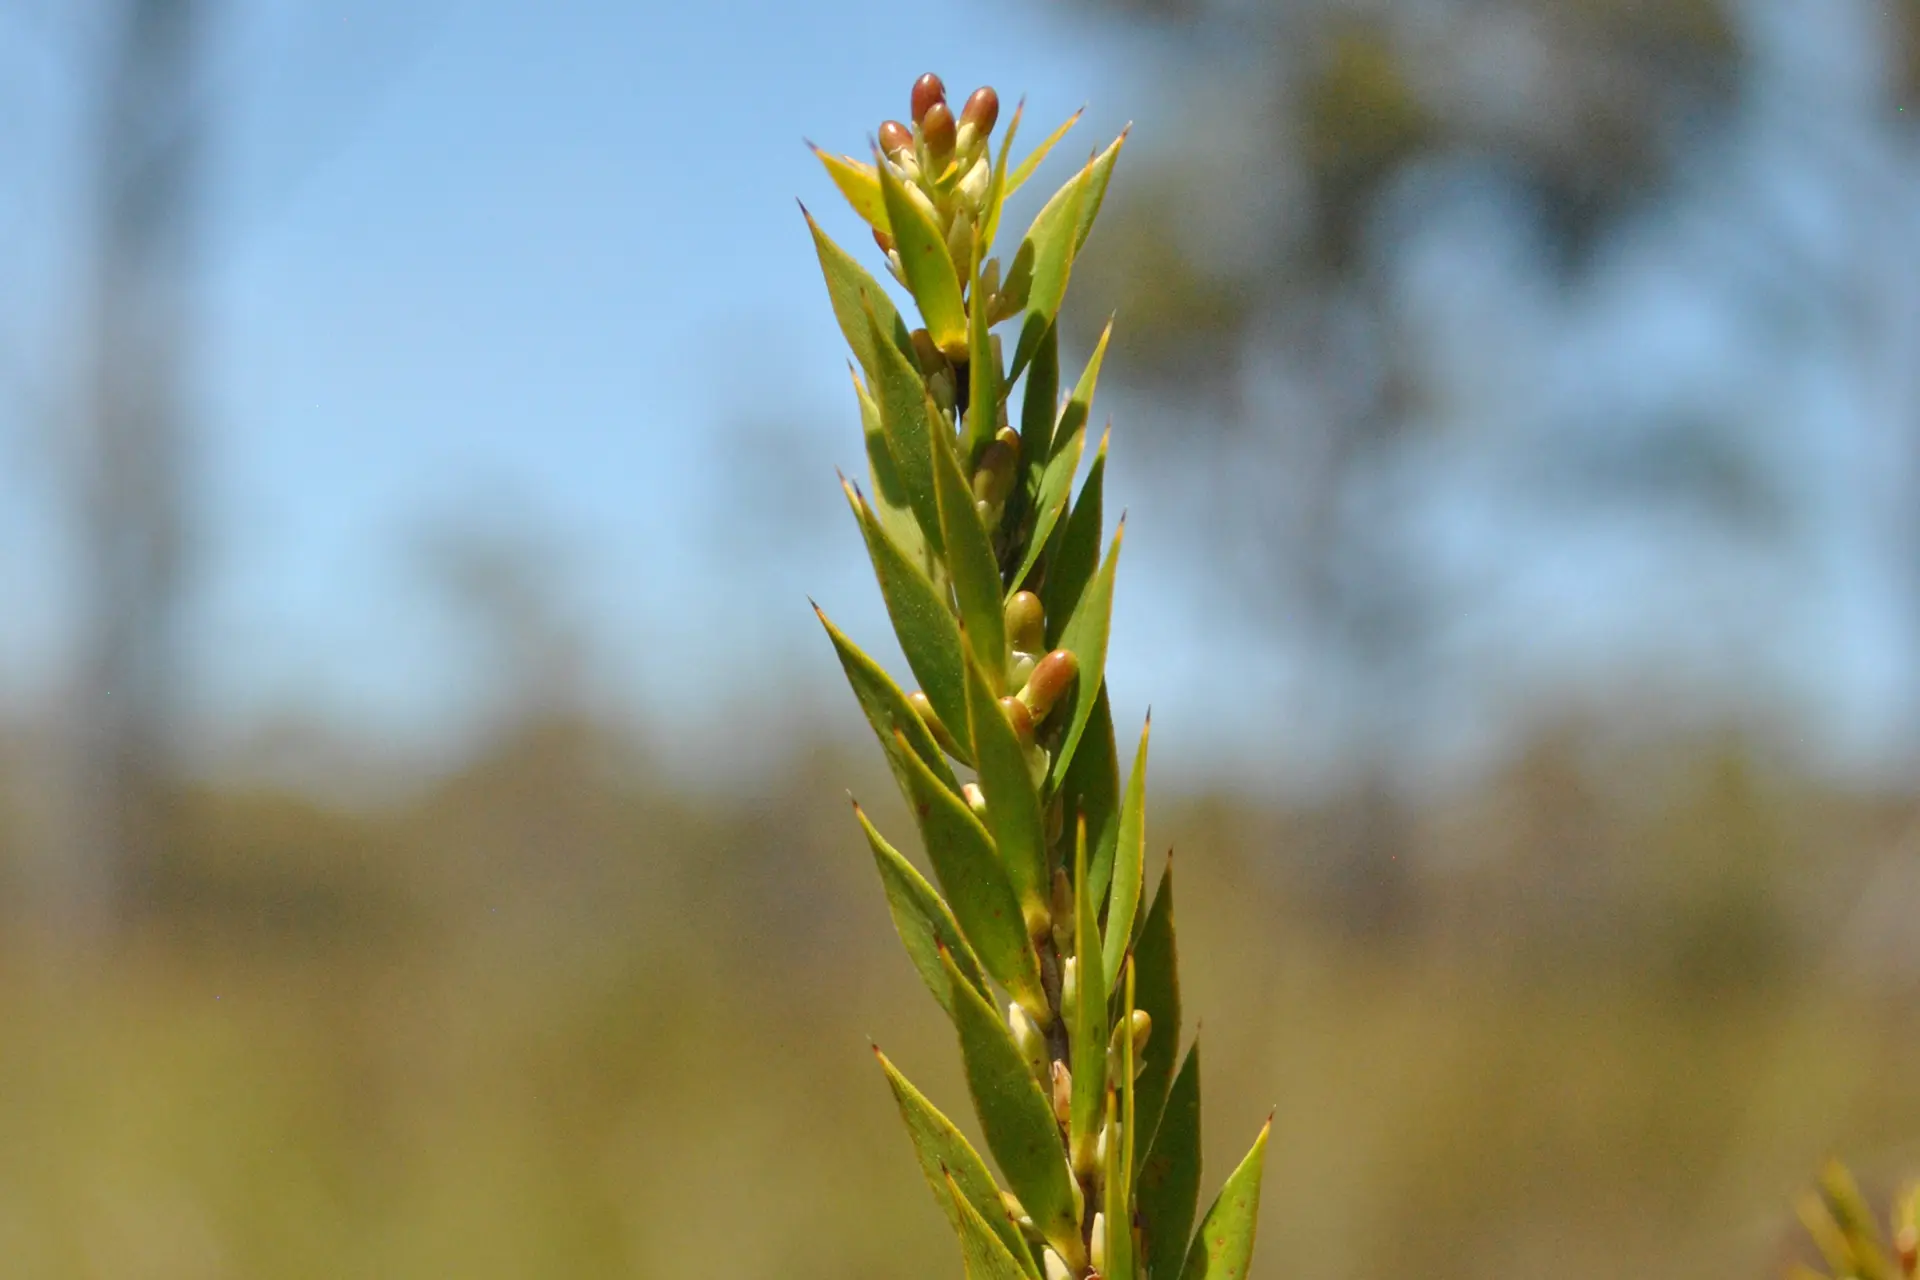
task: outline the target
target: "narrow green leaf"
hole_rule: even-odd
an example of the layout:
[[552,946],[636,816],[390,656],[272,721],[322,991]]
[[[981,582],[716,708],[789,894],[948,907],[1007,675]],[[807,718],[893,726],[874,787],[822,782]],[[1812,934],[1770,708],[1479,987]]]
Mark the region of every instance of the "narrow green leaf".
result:
[[1056,550],[1049,562],[1040,592],[1049,624],[1048,644],[1055,644],[1098,566],[1101,548],[1104,469],[1111,432],[1104,434],[1079,495],[1072,506]]
[[1045,1009],[1037,958],[1024,925],[1019,903],[989,834],[962,799],[945,785],[911,752],[902,752],[913,808],[928,856],[955,920],[977,954],[984,969],[1030,1009]]
[[1019,257],[1029,257],[1031,282],[1027,290],[1027,306],[1008,377],[1018,377],[1056,317],[1067,286],[1091,164],[1059,190],[1037,214],[1016,256],[1015,269],[1020,268]]
[[1049,540],[1058,521],[1066,514],[1072,486],[1084,448],[1085,430],[1100,369],[1113,326],[1109,320],[1061,415],[1047,448],[1048,459],[1042,471],[1035,500],[1037,517],[1032,537],[1014,580],[1016,587],[1023,582],[1049,546]]
[[1189,1051],[1170,1092],[1137,1177],[1136,1203],[1141,1220],[1142,1252],[1150,1280],[1171,1280],[1179,1275],[1196,1211],[1201,1167],[1199,1046],[1197,1041]]
[[945,417],[932,403],[913,357],[877,337],[878,315],[869,313],[870,338],[876,350],[877,369],[873,379],[875,398],[883,432],[896,467],[902,493],[916,516],[926,542],[936,557],[943,557],[945,544],[937,502],[934,464],[935,436],[945,432]]
[[1061,636],[1061,646],[1073,652],[1079,661],[1079,672],[1072,718],[1052,767],[1055,779],[1062,775],[1071,762],[1097,701],[1103,681],[1115,573],[1125,529],[1123,515],[1104,564],[1089,585]]
[[1098,904],[1089,885],[1087,831],[1084,822],[1076,828],[1074,865],[1076,998],[1071,1009],[1062,1011],[1068,1016],[1073,1073],[1070,1106],[1070,1134],[1075,1155],[1090,1156],[1107,1090],[1106,1051],[1110,1032],[1107,1007],[1108,991],[1101,962]]
[[1083,108],[1077,111],[1058,127],[1025,158],[1009,179],[1007,185],[1008,195],[1020,188],[1032,175],[1053,147],[1077,124],[1084,112]]
[[[1106,1239],[1104,1280],[1134,1280],[1136,1267],[1131,1226],[1131,1208],[1135,1112],[1132,1038],[1130,1032],[1121,1036],[1119,1095],[1109,1092],[1109,1115],[1119,1121],[1120,1141],[1110,1140],[1103,1184]],[[1134,974],[1129,964],[1122,985],[1125,993],[1116,1027],[1129,1024],[1134,995]]]
[[994,1008],[959,981],[955,986],[955,1016],[968,1082],[987,1143],[1007,1182],[1040,1233],[1069,1259],[1079,1255],[1079,1224],[1075,1217],[1069,1172],[1050,1105],[1027,1066],[1006,1025]]
[[1023,1273],[1031,1277],[1038,1274],[1019,1230],[1007,1215],[998,1188],[984,1162],[953,1123],[913,1086],[876,1047],[874,1054],[884,1072],[910,1136],[923,1173],[957,1233],[965,1234],[956,1204],[970,1206],[990,1230],[1020,1257],[1029,1259]]
[[[1054,432],[1051,453],[1058,453],[1066,441],[1082,430],[1088,422],[1100,372],[1111,335],[1113,323],[1111,317],[1104,327],[1093,351],[1062,412]],[[1066,479],[1071,480],[1073,474],[1069,473]]]
[[[1032,1280],[1031,1253],[1022,1242],[1011,1249],[995,1232],[991,1220],[986,1217],[966,1198],[954,1179],[948,1176],[947,1186],[962,1247],[966,1280]],[[1023,1256],[1029,1266],[1023,1270],[1019,1260]],[[1006,1218],[1003,1207],[997,1217]]]
[[1120,788],[1116,741],[1106,694],[1102,689],[1081,747],[1057,790],[1063,799],[1065,830],[1084,817],[1088,826],[1091,863],[1089,879],[1096,902],[1103,901],[1111,873],[1118,836]]
[[[1150,1015],[1151,1030],[1135,1086],[1140,1136],[1151,1141],[1159,1124],[1178,1053],[1181,1030],[1181,1011],[1177,969],[1177,951],[1173,912],[1172,860],[1170,856],[1158,889],[1135,942],[1134,961],[1138,987],[1138,1007]],[[1140,1151],[1143,1156],[1149,1142],[1142,1141]]]
[[1088,190],[1081,209],[1073,253],[1077,256],[1089,233],[1103,201],[1115,163],[1130,132],[1130,124],[1106,150],[1093,160],[1086,178]]
[[886,435],[879,406],[867,390],[858,371],[850,364],[849,368],[859,405],[876,512],[883,526],[900,546],[909,559],[918,564],[926,563],[926,541]]
[[968,328],[960,284],[945,238],[924,196],[910,190],[887,162],[880,162],[878,172],[886,212],[909,289],[918,304],[933,343],[951,358],[965,359]]
[[1020,428],[1023,488],[1031,501],[1037,501],[1040,477],[1051,455],[1055,424],[1058,418],[1059,363],[1057,330],[1050,327],[1040,343],[1026,372]]
[[998,423],[1000,369],[991,343],[989,310],[981,298],[981,247],[976,242],[972,272],[972,303],[969,316],[968,362],[969,394],[965,436],[960,454],[963,463],[970,467],[979,460],[980,453],[994,437]]
[[1148,713],[1123,799],[1103,944],[1108,984],[1110,988],[1117,979],[1121,964],[1132,944],[1134,919],[1143,885],[1145,834],[1145,788],[1151,719]]
[[1271,1126],[1270,1116],[1246,1157],[1226,1181],[1203,1221],[1188,1255],[1180,1280],[1245,1280],[1254,1244],[1265,1150]]
[[886,841],[855,802],[854,810],[875,858],[896,929],[914,965],[938,1003],[952,1016],[951,987],[940,959],[940,948],[945,947],[953,957],[956,968],[976,990],[984,995],[989,990],[978,961],[944,901],[912,864]]
[[996,698],[1005,692],[1006,640],[1000,573],[989,535],[976,508],[953,445],[944,435],[933,443],[935,488],[946,552],[945,559],[968,640],[985,665],[990,686]]
[[1050,888],[1047,876],[1043,811],[1025,752],[987,682],[979,661],[969,652],[967,662],[971,738],[981,787],[987,802],[987,823],[1024,912],[1037,916],[1046,910]]
[[946,787],[957,791],[960,785],[926,724],[907,701],[906,697],[884,670],[840,631],[816,605],[815,612],[828,634],[848,680],[905,793],[906,780],[895,754],[899,749],[899,735]]
[[939,719],[957,741],[964,735],[952,732],[967,723],[961,635],[957,624],[942,595],[923,571],[912,562],[878,522],[870,507],[852,486],[842,482],[864,536],[888,612],[904,654]]
[[1008,160],[1024,111],[1024,98],[1016,106],[1002,139],[992,172],[981,222],[982,228],[981,240],[983,257],[990,252],[997,233],[1006,195],[1010,189],[1008,185]]
[[820,160],[834,183],[856,212],[868,225],[882,232],[890,230],[876,167],[856,161],[852,157],[836,156],[808,143],[815,157]]
[[870,306],[882,332],[895,349],[911,352],[911,341],[908,329],[879,284],[855,260],[829,238],[802,206],[817,252],[834,314],[848,343],[869,379],[876,378],[877,352],[867,316]]

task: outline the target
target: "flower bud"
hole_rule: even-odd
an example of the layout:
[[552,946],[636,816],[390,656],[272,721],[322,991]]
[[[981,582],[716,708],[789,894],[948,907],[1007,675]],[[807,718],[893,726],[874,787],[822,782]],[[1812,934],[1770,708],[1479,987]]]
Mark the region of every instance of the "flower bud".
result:
[[1076,1005],[1078,957],[1065,959],[1062,966],[1061,1006],[1063,1010],[1072,1008]]
[[928,72],[917,79],[912,88],[910,104],[911,118],[915,124],[924,126],[924,119],[930,109],[936,104],[944,105],[946,98],[944,83],[936,73]]
[[[1109,1152],[1116,1144],[1113,1136],[1117,1134],[1117,1126],[1110,1123],[1102,1126],[1097,1135],[1093,1150],[1093,1168],[1104,1172],[1107,1166]],[[1102,1233],[1096,1231],[1096,1242]]]
[[1026,706],[1015,697],[1008,696],[1000,699],[999,704],[1007,718],[1016,738],[1023,747],[1030,745],[1034,740],[1034,725],[1031,715]]
[[1070,1123],[1072,1082],[1070,1070],[1064,1062],[1054,1061],[1050,1068],[1051,1100],[1056,1121],[1063,1127]]
[[1086,1209],[1085,1195],[1079,1177],[1074,1171],[1069,1160],[1069,1183],[1072,1194],[1073,1210],[1073,1217],[1076,1222],[1084,1220]]
[[958,276],[963,279],[970,277],[972,267],[971,260],[975,230],[972,217],[964,207],[956,210],[947,234],[947,248]]
[[926,725],[938,745],[949,755],[957,759],[961,756],[956,743],[938,716],[924,692],[916,690],[908,695],[908,702]]
[[953,154],[957,141],[957,130],[952,111],[943,100],[931,105],[919,121],[921,136],[926,145],[928,156],[937,161],[943,161]]
[[987,444],[981,455],[972,479],[972,489],[975,500],[987,503],[990,508],[1000,509],[1011,491],[1016,478],[1017,456],[1004,442],[996,438]]
[[1009,1026],[1016,1044],[1037,1080],[1047,1079],[1049,1059],[1045,1037],[1025,1010],[1018,1002],[1009,1004],[1007,1014]]
[[910,290],[911,286],[905,275],[903,262],[897,250],[890,250],[886,255],[888,270],[893,277],[902,287]]
[[1024,590],[1018,592],[1007,601],[1004,611],[1006,633],[1013,650],[1031,653],[1039,652],[1044,644],[1044,606],[1036,593]]
[[1142,1060],[1145,1049],[1150,1039],[1152,1024],[1151,1018],[1146,1010],[1134,1009],[1130,1016],[1130,1024],[1133,1041],[1133,1054],[1137,1066]]
[[1090,1251],[1090,1264],[1094,1270],[1104,1276],[1106,1269],[1106,1245],[1105,1214],[1097,1211],[1093,1217],[1091,1228]]
[[1070,650],[1056,649],[1038,661],[1019,696],[1029,707],[1037,721],[1043,720],[1072,685],[1078,674],[1078,660]]
[[984,821],[987,813],[987,803],[982,790],[976,783],[969,782],[962,785],[962,795],[972,812]]
[[878,228],[872,228],[872,235],[875,242],[882,252],[886,254],[893,254],[895,250],[895,241],[890,234]]
[[1008,671],[1010,688],[1022,689],[1028,682],[1036,665],[1037,660],[1033,653],[1016,648],[1012,652]]
[[906,125],[894,120],[889,120],[882,123],[878,132],[878,140],[884,154],[890,158],[897,160],[904,151],[910,153],[912,146],[912,133]]
[[991,87],[983,86],[975,90],[967,99],[963,107],[960,118],[961,124],[971,124],[983,135],[991,132],[997,121],[999,102],[997,92]]
[[1046,1280],[1077,1280],[1058,1253],[1051,1248],[1043,1250],[1044,1274]]
[[984,156],[974,162],[960,182],[958,190],[962,198],[969,206],[978,209],[984,202],[990,182],[991,174],[991,167]]

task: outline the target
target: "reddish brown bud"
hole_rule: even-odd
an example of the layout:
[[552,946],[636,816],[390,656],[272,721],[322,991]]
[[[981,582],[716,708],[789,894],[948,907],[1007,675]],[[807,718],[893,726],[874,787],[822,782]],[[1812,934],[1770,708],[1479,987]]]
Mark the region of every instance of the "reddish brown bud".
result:
[[1034,723],[1028,707],[1016,697],[1009,696],[999,699],[1000,705],[1014,731],[1017,739],[1023,747],[1031,745],[1034,739]]
[[883,151],[889,158],[895,158],[903,152],[911,151],[912,143],[912,132],[906,125],[894,120],[889,120],[882,123],[878,132],[878,140]]
[[970,124],[982,135],[990,133],[996,123],[999,107],[997,92],[993,88],[984,86],[975,90],[965,102],[960,119],[962,124]]
[[926,112],[920,123],[922,136],[927,145],[929,154],[937,158],[944,158],[952,153],[957,139],[957,129],[951,109],[944,101],[934,103]]
[[1029,706],[1036,719],[1044,719],[1073,683],[1078,673],[1078,660],[1072,652],[1064,649],[1057,649],[1044,656],[1036,665],[1019,698]]
[[928,72],[917,79],[912,87],[911,100],[911,117],[914,122],[923,126],[928,111],[936,104],[944,105],[946,98],[944,83],[938,75]]

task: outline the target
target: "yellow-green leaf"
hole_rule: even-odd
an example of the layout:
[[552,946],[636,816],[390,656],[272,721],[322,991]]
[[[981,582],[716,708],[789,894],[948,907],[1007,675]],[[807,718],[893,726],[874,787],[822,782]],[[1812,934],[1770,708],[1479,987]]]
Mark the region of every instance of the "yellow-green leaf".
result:
[[880,339],[877,330],[879,316],[869,314],[870,339],[876,350],[876,368],[873,379],[876,403],[884,435],[899,478],[901,492],[916,517],[925,540],[936,558],[943,556],[945,544],[935,492],[934,458],[935,436],[945,432],[945,418],[933,404],[911,355]]
[[1151,1018],[1151,1030],[1135,1085],[1140,1141],[1138,1152],[1143,1157],[1159,1125],[1178,1053],[1181,1030],[1181,1014],[1173,908],[1172,860],[1170,856],[1159,886],[1136,940],[1134,952],[1138,1005]]
[[1009,272],[1009,281],[1022,274],[1030,277],[1026,285],[1027,307],[1010,367],[1009,378],[1017,378],[1032,357],[1047,328],[1053,324],[1066,289],[1078,236],[1079,218],[1086,194],[1088,169],[1060,189],[1038,213],[1029,228]]
[[912,864],[886,841],[855,802],[854,810],[875,858],[894,924],[909,957],[938,1003],[952,1016],[951,987],[939,957],[942,946],[953,956],[955,967],[976,990],[984,994],[988,989],[978,961],[944,901]]
[[1033,913],[1046,910],[1050,887],[1047,881],[1043,812],[1025,752],[989,686],[978,659],[970,652],[967,656],[968,689],[971,737],[980,785],[987,802],[987,823],[1024,911]]
[[953,1123],[913,1086],[876,1047],[874,1052],[888,1082],[910,1136],[921,1169],[956,1233],[965,1234],[958,1206],[970,1206],[988,1230],[1029,1263],[1021,1274],[1030,1278],[1038,1274],[1016,1225],[1008,1218],[998,1188],[984,1162]]
[[903,752],[912,808],[937,879],[960,930],[974,949],[983,968],[1030,1009],[1045,1009],[1036,955],[1025,927],[1019,903],[989,834],[963,800],[934,776],[914,754]]
[[844,156],[836,156],[808,143],[809,147],[826,169],[831,179],[859,216],[869,225],[879,231],[888,232],[889,226],[876,167]]
[[987,668],[988,681],[996,697],[1005,692],[1006,641],[1000,573],[989,534],[976,508],[952,441],[943,434],[932,445],[936,499],[946,553],[945,559],[968,640]]
[[1076,258],[1088,235],[1104,199],[1114,165],[1130,131],[1130,124],[1093,162],[1087,178],[1088,192],[1081,208],[1074,249]]
[[959,785],[945,757],[922,718],[913,709],[903,693],[883,669],[840,631],[816,605],[815,612],[828,634],[848,680],[904,791],[906,783],[897,756],[900,736],[944,785],[957,790]]
[[1172,1280],[1179,1275],[1197,1207],[1201,1162],[1199,1046],[1196,1040],[1176,1077],[1136,1178],[1136,1204],[1141,1218],[1142,1254],[1150,1280]]
[[1145,834],[1145,788],[1151,719],[1149,713],[1142,732],[1122,803],[1118,840],[1114,859],[1103,946],[1108,985],[1112,987],[1118,977],[1121,965],[1131,945],[1134,919],[1143,885]]
[[1016,106],[1003,137],[991,174],[986,202],[983,209],[981,239],[983,257],[990,252],[997,232],[1005,198],[1008,193],[1008,159],[1024,113],[1024,98]]
[[[1011,1248],[994,1230],[994,1220],[985,1216],[967,1199],[955,1180],[949,1175],[946,1182],[962,1247],[966,1280],[1030,1280],[1033,1275],[1031,1253],[1022,1242]],[[1003,1207],[996,1216],[1003,1219],[1006,1214]],[[1020,1266],[1022,1257],[1027,1261],[1027,1268]]]
[[1062,125],[1058,127],[1025,158],[1007,181],[1007,191],[1009,195],[1018,189],[1031,177],[1050,150],[1078,123],[1084,112],[1083,108],[1073,113]]
[[1104,433],[1086,479],[1067,516],[1065,528],[1051,558],[1040,591],[1049,625],[1048,644],[1056,644],[1100,562],[1104,473],[1110,434]]
[[1101,1111],[1106,1095],[1106,1052],[1109,1035],[1108,990],[1102,969],[1097,899],[1093,896],[1088,871],[1087,827],[1083,822],[1076,827],[1074,847],[1076,997],[1071,1008],[1062,1011],[1068,1017],[1073,1068],[1069,1130],[1074,1152],[1090,1154],[1102,1118]]
[[1060,778],[1069,766],[1092,713],[1101,690],[1111,616],[1114,579],[1125,529],[1123,516],[1106,558],[1061,635],[1061,646],[1075,653],[1080,666],[1071,719],[1052,767],[1054,780]]
[[966,358],[967,324],[960,283],[943,233],[923,195],[910,191],[889,164],[879,163],[878,172],[886,212],[910,292],[918,304],[932,340],[941,351],[957,361]]
[[886,436],[879,406],[862,382],[859,371],[850,364],[849,368],[859,405],[876,512],[882,524],[914,563],[925,563],[926,539],[912,508],[899,467]]
[[[1120,1141],[1109,1140],[1103,1185],[1106,1236],[1103,1280],[1133,1280],[1137,1270],[1131,1224],[1134,1120],[1132,1038],[1130,1032],[1120,1036],[1120,1074],[1117,1091],[1109,1089],[1108,1117],[1119,1122]],[[1115,1026],[1128,1026],[1133,1005],[1133,974],[1129,966],[1122,985],[1125,994]]]
[[802,206],[817,252],[834,314],[848,343],[869,379],[875,379],[877,366],[876,341],[869,326],[868,311],[870,307],[886,342],[903,351],[912,351],[909,330],[878,283],[854,259],[830,239]]
[[1228,1179],[1204,1219],[1190,1249],[1180,1280],[1245,1280],[1254,1244],[1265,1150],[1271,1126],[1270,1116],[1250,1151]]
[[960,981],[955,985],[955,1016],[967,1080],[986,1141],[1007,1182],[1041,1235],[1071,1260],[1081,1252],[1069,1172],[1050,1105],[998,1012]]
[[991,344],[989,311],[980,292],[982,248],[976,242],[972,266],[972,301],[969,314],[968,361],[969,393],[965,434],[960,454],[962,461],[969,466],[978,461],[981,452],[994,437],[998,423],[1000,369]]

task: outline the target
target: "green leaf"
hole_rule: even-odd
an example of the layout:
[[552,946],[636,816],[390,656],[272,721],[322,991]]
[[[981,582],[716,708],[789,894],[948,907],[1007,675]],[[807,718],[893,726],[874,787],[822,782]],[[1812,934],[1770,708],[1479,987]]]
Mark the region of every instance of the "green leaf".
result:
[[1048,565],[1040,593],[1049,623],[1048,644],[1057,643],[1059,634],[1071,616],[1099,563],[1102,531],[1103,480],[1110,434],[1105,432],[1079,496],[1071,508],[1063,534]]
[[[1158,889],[1135,942],[1134,961],[1138,987],[1138,1007],[1150,1015],[1151,1028],[1143,1062],[1135,1084],[1139,1132],[1151,1141],[1159,1124],[1178,1053],[1181,1029],[1181,1014],[1173,908],[1172,860],[1170,856]],[[1141,1143],[1140,1152],[1144,1154],[1148,1143]]]
[[886,436],[879,407],[862,383],[858,370],[849,366],[859,405],[876,511],[882,525],[914,563],[924,563],[927,550],[925,536],[914,513],[898,466]]
[[856,212],[869,226],[886,233],[889,227],[878,176],[875,166],[855,161],[852,157],[836,156],[808,143],[815,157],[820,160],[834,183]]
[[967,723],[960,630],[941,593],[890,537],[855,488],[843,481],[845,492],[859,522],[894,629],[905,656],[940,721],[950,732]]
[[[991,1221],[967,1200],[954,1180],[949,1176],[947,1183],[962,1246],[966,1280],[1029,1280],[1035,1274],[1031,1268],[1031,1254],[1023,1243],[1012,1249],[995,1233]],[[1018,1258],[1026,1258],[1029,1267],[1023,1269]],[[1003,1207],[998,1216],[1005,1219],[1006,1213]]]
[[1103,688],[1078,753],[1057,790],[1063,799],[1065,829],[1071,829],[1083,817],[1088,826],[1091,855],[1090,878],[1095,902],[1103,901],[1117,847],[1120,792],[1116,742],[1106,694]]
[[1089,1156],[1101,1121],[1101,1110],[1106,1094],[1106,1051],[1110,1032],[1107,1014],[1108,992],[1101,963],[1097,900],[1092,894],[1088,874],[1087,830],[1083,823],[1076,828],[1074,861],[1076,1000],[1068,1011],[1073,1071],[1070,1106],[1071,1147],[1077,1156]]
[[850,684],[905,793],[906,779],[896,755],[901,734],[910,748],[946,787],[957,791],[960,785],[920,714],[915,712],[903,693],[882,668],[845,636],[816,605],[815,612],[828,634]]
[[1189,1051],[1172,1088],[1137,1177],[1136,1203],[1141,1220],[1142,1251],[1150,1280],[1171,1280],[1179,1275],[1197,1207],[1201,1162],[1199,1046],[1197,1041]]
[[1026,157],[1008,180],[1007,189],[1009,195],[1020,188],[1032,175],[1053,147],[1077,124],[1084,112],[1083,108],[1077,111],[1058,127]]
[[1084,594],[1061,636],[1061,646],[1075,653],[1079,667],[1072,718],[1052,767],[1057,779],[1070,764],[1097,701],[1103,681],[1115,573],[1126,526],[1123,515],[1104,563]]
[[[1131,1224],[1131,1207],[1135,1111],[1133,1089],[1133,1054],[1131,1030],[1121,1038],[1120,1073],[1117,1107],[1114,1092],[1109,1092],[1108,1113],[1119,1121],[1120,1142],[1109,1141],[1103,1186],[1106,1239],[1104,1280],[1132,1280],[1136,1273]],[[1116,1026],[1127,1026],[1133,1004],[1134,977],[1130,966],[1124,977],[1125,998]]]
[[896,929],[914,965],[938,1003],[952,1016],[951,987],[940,959],[940,948],[945,947],[953,957],[955,967],[976,990],[984,995],[988,989],[978,961],[944,901],[918,871],[882,837],[856,802],[853,807],[875,858]]
[[1080,216],[1073,253],[1077,256],[1089,233],[1104,199],[1114,165],[1130,131],[1130,124],[1092,163],[1086,179],[1088,191],[1080,211]]
[[971,738],[981,787],[987,802],[987,823],[1022,907],[1029,914],[1045,913],[1050,893],[1047,874],[1043,812],[1026,753],[988,684],[979,662],[969,652],[967,662]]
[[[1090,412],[1100,372],[1111,335],[1113,321],[1109,318],[1093,351],[1062,412],[1054,433],[1050,454],[1057,454],[1068,440],[1080,433],[1090,419]],[[1073,475],[1070,471],[1065,478],[1070,482]]]
[[909,289],[918,304],[933,343],[953,360],[966,359],[967,325],[960,284],[946,241],[924,196],[909,189],[888,163],[880,162],[878,172],[886,212]]
[[1025,237],[1009,275],[1010,282],[1021,267],[1022,256],[1029,260],[1031,281],[1027,289],[1027,307],[1011,364],[1010,377],[1018,377],[1056,317],[1067,286],[1091,166],[1060,189],[1037,214]]
[[1265,1150],[1271,1126],[1270,1116],[1250,1151],[1228,1179],[1204,1219],[1188,1255],[1180,1280],[1245,1280],[1254,1244]]
[[964,1238],[963,1220],[955,1204],[971,1207],[986,1227],[1018,1256],[1029,1259],[1023,1275],[1038,1276],[1019,1230],[1007,1215],[998,1188],[984,1162],[953,1123],[913,1086],[876,1047],[874,1054],[884,1072],[910,1136],[923,1173],[954,1228]]
[[937,503],[934,465],[935,435],[945,433],[945,417],[929,399],[925,384],[911,356],[877,337],[878,316],[869,314],[870,338],[876,349],[877,369],[874,376],[876,403],[884,435],[897,469],[901,491],[915,514],[926,542],[937,558],[944,555],[945,542]]
[[991,341],[989,310],[980,297],[980,246],[976,242],[972,272],[974,305],[970,309],[968,352],[969,395],[965,438],[960,453],[962,461],[970,467],[978,461],[980,453],[994,437],[998,421],[1000,369]]
[[1054,430],[1047,448],[1048,458],[1039,481],[1036,498],[1037,521],[1014,583],[1023,582],[1044,553],[1057,522],[1066,512],[1074,477],[1083,451],[1086,425],[1097,379],[1112,328],[1109,321]]
[[878,321],[881,333],[889,339],[876,345],[911,352],[910,332],[880,285],[857,262],[828,237],[802,206],[817,252],[833,311],[846,339],[869,379],[875,379],[878,354],[868,321],[869,306]]
[[1010,189],[1008,185],[1008,162],[1011,149],[1024,113],[1024,98],[1016,106],[1003,136],[991,176],[981,222],[981,241],[983,258],[990,251],[997,232],[1005,198]]
[[1121,964],[1132,944],[1134,919],[1143,885],[1145,834],[1145,788],[1151,720],[1148,712],[1122,805],[1103,947],[1108,986],[1112,987],[1119,974]]
[[1004,693],[1007,654],[1000,573],[989,535],[976,508],[952,442],[943,436],[933,444],[935,488],[946,551],[946,566],[951,576],[966,636],[986,667],[989,684],[996,697]]
[[1070,1260],[1079,1254],[1079,1224],[1075,1217],[1069,1172],[1050,1105],[1003,1021],[991,1005],[960,982],[955,986],[955,1016],[968,1082],[987,1143],[1008,1183],[1040,1233]]
[[[1027,513],[1038,511],[1041,480],[1051,452],[1053,433],[1059,410],[1057,401],[1059,377],[1057,332],[1050,327],[1027,370],[1021,412],[1020,483],[1015,488],[1021,505],[1009,515],[1012,521],[1024,521]],[[1011,590],[1019,590],[1020,582],[1016,577]],[[1035,541],[1029,537],[1028,547]]]
[[935,875],[962,933],[974,948],[984,969],[1029,1009],[1046,1009],[1036,956],[1025,927],[1019,902],[987,832],[963,800],[934,776],[914,754],[903,752],[911,803]]

